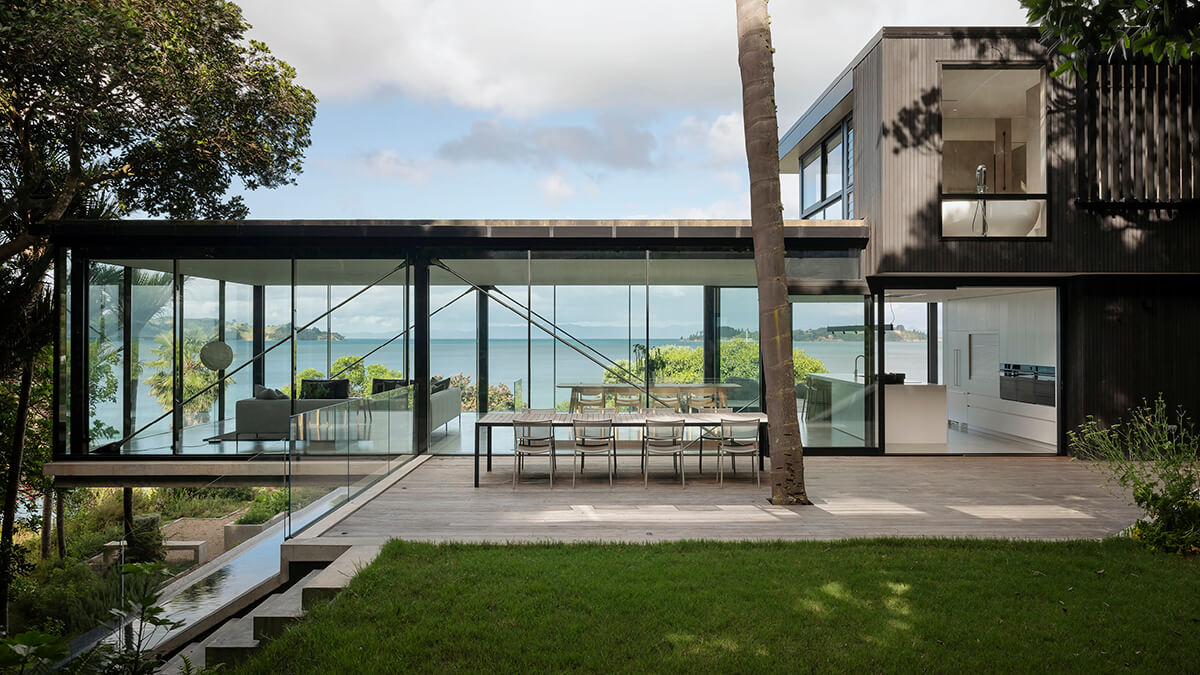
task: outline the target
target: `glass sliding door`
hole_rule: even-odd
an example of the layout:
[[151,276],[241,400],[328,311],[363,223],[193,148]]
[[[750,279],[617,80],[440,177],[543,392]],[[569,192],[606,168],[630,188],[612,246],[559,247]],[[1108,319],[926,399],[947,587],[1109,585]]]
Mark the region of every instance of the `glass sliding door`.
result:
[[793,355],[798,413],[805,446],[817,448],[866,448],[875,446],[874,410],[877,387],[874,371],[874,342],[876,336],[872,311],[874,306],[869,296],[794,296],[792,307],[793,335]]

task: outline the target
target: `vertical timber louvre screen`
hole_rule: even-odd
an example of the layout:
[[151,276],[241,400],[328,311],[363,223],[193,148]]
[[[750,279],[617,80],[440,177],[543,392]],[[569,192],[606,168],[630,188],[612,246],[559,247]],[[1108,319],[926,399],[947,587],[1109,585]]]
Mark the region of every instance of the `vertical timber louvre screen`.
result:
[[1081,161],[1079,167],[1081,205],[1105,208],[1123,207],[1134,209],[1173,208],[1195,204],[1200,197],[1200,140],[1197,136],[1200,119],[1200,66],[1195,60],[1173,65],[1139,60],[1093,60],[1089,63],[1087,79],[1083,86],[1084,126],[1079,138]]

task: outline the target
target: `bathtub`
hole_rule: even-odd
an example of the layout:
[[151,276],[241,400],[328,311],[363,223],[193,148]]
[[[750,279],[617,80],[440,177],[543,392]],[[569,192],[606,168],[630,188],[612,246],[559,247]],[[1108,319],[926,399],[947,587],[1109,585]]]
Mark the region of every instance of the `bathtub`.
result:
[[1043,221],[1045,199],[1013,200],[985,199],[972,199],[942,200],[942,236],[1042,237],[1046,235]]

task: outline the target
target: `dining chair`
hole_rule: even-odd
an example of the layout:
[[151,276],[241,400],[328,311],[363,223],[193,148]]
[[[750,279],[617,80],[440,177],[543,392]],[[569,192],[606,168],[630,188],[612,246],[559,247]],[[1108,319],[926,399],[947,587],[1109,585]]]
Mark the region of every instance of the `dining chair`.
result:
[[[719,422],[710,426],[704,426],[700,427],[699,440],[699,455],[700,471],[702,474],[703,464],[703,458],[704,442],[706,440],[719,442],[721,438],[720,433],[721,430]],[[734,412],[732,408],[726,407],[708,407],[706,408],[700,408],[694,412],[701,414],[707,414],[719,416],[723,414],[728,415]]]
[[612,417],[601,414],[580,414],[572,422],[572,452],[573,458],[572,487],[576,487],[576,473],[582,473],[583,463],[587,455],[606,454],[608,461],[610,488],[612,486],[615,462],[615,437]]
[[572,412],[579,412],[585,406],[604,408],[604,392],[602,388],[578,388],[573,391],[573,397],[570,410]]
[[514,417],[514,450],[513,489],[516,489],[525,455],[548,455],[550,460],[550,484],[552,488],[556,462],[553,423],[553,417],[542,412],[532,413],[523,412]]
[[748,455],[752,458],[751,462],[757,485],[761,487],[761,479],[758,464],[754,459],[759,453],[759,420],[746,420],[721,418],[721,426],[720,439],[718,445],[718,469],[719,483],[723,487],[723,459],[726,455],[730,456],[731,464],[736,474],[735,457],[739,455]]
[[713,408],[717,406],[718,400],[717,394],[715,390],[707,389],[702,389],[687,395],[687,404],[689,412],[697,412],[701,409],[706,408]]
[[625,409],[629,411],[636,412],[642,407],[642,395],[639,393],[618,393],[614,395],[614,405],[617,410]]
[[677,412],[682,412],[680,398],[678,393],[660,393],[651,391],[649,398],[649,404],[651,408],[663,408]]
[[648,457],[652,455],[672,455],[674,468],[681,478],[681,486],[685,486],[685,480],[683,462],[684,441],[683,437],[685,425],[683,419],[660,416],[651,416],[645,419],[642,444],[644,487],[648,487]]

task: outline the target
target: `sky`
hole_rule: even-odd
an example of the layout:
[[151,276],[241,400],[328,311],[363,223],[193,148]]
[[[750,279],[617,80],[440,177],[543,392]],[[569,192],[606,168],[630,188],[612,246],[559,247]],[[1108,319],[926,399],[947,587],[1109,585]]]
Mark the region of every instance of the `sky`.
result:
[[[749,208],[733,0],[607,0],[600,2],[557,0],[386,0],[294,1],[240,0],[252,37],[297,69],[298,80],[319,98],[310,149],[294,186],[243,193],[252,218],[276,219],[539,218],[748,218]],[[1025,25],[1025,16],[1017,0],[775,0],[771,5],[779,128],[783,134],[883,25]],[[798,217],[798,176],[781,176],[786,218]],[[810,327],[836,322],[834,317],[813,316]],[[906,310],[899,307],[897,321],[903,324]]]

